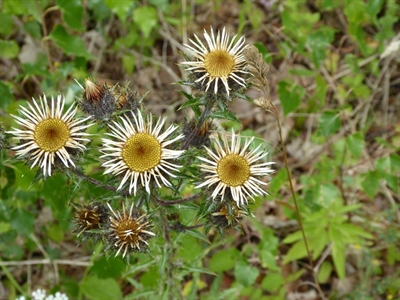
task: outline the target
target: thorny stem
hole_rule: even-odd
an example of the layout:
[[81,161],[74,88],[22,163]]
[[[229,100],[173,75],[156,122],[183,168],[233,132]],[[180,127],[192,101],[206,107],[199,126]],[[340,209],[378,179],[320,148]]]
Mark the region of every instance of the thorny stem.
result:
[[[72,172],[79,177],[86,180],[95,186],[104,188],[104,189],[115,192],[118,190],[115,186],[104,184],[104,183],[85,174],[80,170],[76,168],[71,168]],[[167,206],[186,202],[191,201],[196,199],[200,196],[198,195],[193,195],[186,198],[184,198],[177,200],[171,200],[171,201],[157,198],[153,198],[158,205],[163,206]],[[128,190],[123,190],[125,191],[121,191],[121,195],[124,196],[128,196],[130,195]],[[140,208],[140,205],[136,206]]]
[[201,127],[211,111],[215,101],[211,99],[212,100],[207,101],[204,109],[198,121],[196,126],[185,140],[181,148],[181,150],[187,150],[190,144],[190,143],[196,135],[198,131]]
[[190,196],[186,198],[183,198],[178,200],[174,200],[168,201],[170,200],[164,200],[156,198],[154,198],[155,202],[159,205],[162,206],[166,206],[178,204],[191,201],[196,199],[201,196],[199,194],[195,194],[195,195]]

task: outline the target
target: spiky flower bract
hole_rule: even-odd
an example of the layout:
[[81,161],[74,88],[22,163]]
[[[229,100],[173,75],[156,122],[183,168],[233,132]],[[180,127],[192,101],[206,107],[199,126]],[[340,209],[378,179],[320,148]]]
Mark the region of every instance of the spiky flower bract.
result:
[[228,201],[223,203],[222,203],[210,214],[209,218],[211,222],[220,228],[224,229],[229,227],[233,227],[237,225],[243,218],[249,214],[247,212],[236,205],[236,201],[232,203]]
[[115,112],[117,103],[114,94],[112,90],[109,86],[105,85],[100,85],[94,82],[89,79],[85,79],[85,86],[83,87],[81,86],[83,90],[82,99],[80,102],[80,104],[82,111],[89,115],[93,116],[95,120],[102,121],[106,121],[111,118],[112,114]]
[[116,251],[115,257],[122,253],[122,257],[125,257],[128,252],[143,252],[147,250],[148,246],[148,239],[155,236],[155,233],[150,231],[150,224],[147,219],[146,215],[142,215],[136,210],[134,208],[133,203],[128,212],[123,206],[122,212],[113,210],[109,204],[107,204],[112,214],[110,215],[109,232],[109,237],[110,247]]
[[167,180],[166,176],[177,177],[169,171],[177,171],[180,166],[167,161],[178,158],[184,151],[168,149],[167,147],[184,136],[181,134],[169,140],[170,136],[178,127],[171,125],[168,129],[161,133],[164,124],[166,119],[159,118],[153,129],[153,121],[151,113],[145,121],[140,111],[136,114],[132,114],[133,122],[126,116],[120,116],[120,122],[113,122],[109,126],[112,132],[107,134],[115,139],[112,140],[108,139],[102,139],[104,145],[101,151],[105,154],[100,158],[111,159],[106,161],[101,165],[107,169],[103,174],[123,175],[122,180],[117,190],[120,190],[129,179],[129,193],[136,195],[139,183],[144,187],[146,191],[150,194],[150,182],[153,177],[158,187],[161,187],[160,181],[166,186],[171,186],[171,183]]
[[64,113],[65,98],[59,94],[56,101],[52,96],[50,108],[47,102],[46,96],[40,97],[39,104],[33,98],[33,105],[28,103],[29,109],[21,106],[19,111],[22,117],[12,115],[16,121],[24,129],[17,129],[7,132],[15,136],[13,138],[21,141],[20,145],[12,148],[18,157],[27,157],[29,162],[33,161],[31,168],[37,165],[43,169],[43,173],[44,177],[51,176],[52,167],[58,159],[66,167],[75,166],[70,154],[75,150],[85,150],[86,148],[82,143],[90,140],[81,137],[90,135],[82,131],[93,124],[83,125],[90,117],[82,119],[74,119],[77,110],[73,105]]
[[107,221],[107,217],[108,213],[106,207],[100,203],[95,202],[84,206],[78,205],[74,205],[76,206],[73,217],[75,226],[74,231],[78,233],[77,236],[84,235],[85,237],[91,235],[90,231],[99,229],[103,228]]
[[229,95],[231,88],[235,83],[242,87],[246,87],[246,82],[243,77],[248,73],[245,69],[245,60],[243,53],[245,39],[243,35],[235,44],[236,34],[231,40],[229,35],[223,27],[222,34],[219,30],[216,37],[211,27],[211,35],[204,29],[204,34],[208,47],[206,47],[200,39],[194,34],[196,41],[190,40],[193,45],[183,44],[194,56],[196,60],[183,62],[180,64],[187,66],[187,70],[192,73],[198,75],[194,82],[201,83],[204,91],[208,91],[210,87],[216,95],[219,91],[219,84],[221,81],[226,92]]
[[260,162],[268,153],[260,150],[261,145],[251,151],[249,148],[255,138],[247,139],[243,147],[241,144],[241,137],[232,131],[231,143],[229,145],[226,135],[221,136],[222,144],[218,138],[214,139],[215,153],[212,149],[205,147],[210,159],[202,157],[198,157],[203,163],[199,168],[206,174],[204,182],[195,187],[198,188],[206,186],[214,189],[211,196],[214,200],[217,196],[221,196],[221,201],[223,201],[226,193],[230,193],[230,197],[237,203],[237,206],[242,206],[248,202],[248,198],[253,199],[258,195],[267,194],[265,190],[261,189],[259,185],[266,185],[266,183],[256,178],[267,175],[273,171],[269,166],[274,162]]

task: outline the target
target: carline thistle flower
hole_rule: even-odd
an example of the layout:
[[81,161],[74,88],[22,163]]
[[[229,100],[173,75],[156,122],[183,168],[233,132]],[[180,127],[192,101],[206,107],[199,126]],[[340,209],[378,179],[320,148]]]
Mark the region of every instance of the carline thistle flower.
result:
[[203,44],[199,38],[194,34],[196,41],[189,39],[193,46],[186,44],[183,45],[195,56],[196,60],[183,62],[181,64],[188,67],[187,70],[199,74],[195,82],[201,82],[202,85],[206,80],[207,82],[204,90],[207,92],[213,82],[213,89],[215,94],[218,94],[219,81],[223,82],[228,97],[231,89],[230,85],[234,83],[246,88],[246,82],[243,76],[249,73],[245,69],[245,59],[243,53],[245,40],[244,36],[240,37],[238,41],[234,43],[237,34],[229,41],[229,35],[223,27],[222,34],[219,30],[216,37],[211,27],[211,35],[204,30],[204,36],[207,42],[208,48]]
[[77,110],[72,104],[64,114],[65,97],[58,95],[56,102],[52,96],[50,108],[47,102],[46,96],[40,97],[39,104],[33,98],[33,106],[28,102],[29,109],[21,106],[19,111],[22,117],[12,115],[16,121],[24,129],[17,129],[7,132],[15,136],[13,138],[21,141],[21,144],[11,149],[16,150],[16,155],[20,157],[24,157],[28,154],[28,161],[33,161],[31,168],[37,165],[43,169],[43,176],[51,176],[52,166],[58,158],[65,167],[75,166],[70,154],[72,150],[77,149],[82,151],[87,148],[81,142],[86,142],[90,140],[81,137],[90,135],[83,132],[81,132],[93,124],[84,125],[83,123],[91,118],[89,117],[82,119],[74,119]]
[[147,120],[143,119],[142,115],[139,111],[136,115],[132,113],[134,124],[127,116],[120,116],[121,123],[113,121],[109,126],[112,132],[107,134],[115,139],[112,140],[108,139],[102,139],[104,145],[101,151],[105,154],[100,157],[106,159],[111,158],[101,165],[107,169],[103,174],[123,175],[122,180],[117,190],[120,190],[129,179],[129,193],[136,195],[139,182],[144,187],[148,194],[150,194],[150,182],[153,177],[158,187],[161,187],[160,182],[167,186],[171,186],[171,183],[167,180],[166,176],[177,177],[169,171],[177,171],[180,166],[167,161],[178,158],[184,151],[182,150],[171,150],[166,147],[178,140],[183,138],[182,134],[170,140],[166,139],[179,127],[172,125],[161,134],[161,131],[166,119],[159,118],[153,129],[153,125],[152,114],[148,115]]
[[226,136],[221,137],[223,145],[222,146],[218,138],[214,139],[215,145],[215,153],[212,149],[205,147],[206,150],[211,159],[201,157],[197,157],[204,163],[200,165],[200,169],[207,174],[204,182],[195,187],[200,188],[206,186],[210,187],[215,186],[211,196],[214,200],[217,196],[221,196],[221,201],[223,201],[226,193],[229,191],[233,200],[236,202],[239,207],[247,204],[249,198],[254,200],[254,196],[268,194],[264,190],[260,188],[260,185],[266,185],[266,183],[256,178],[274,172],[269,166],[274,162],[265,162],[257,163],[269,153],[260,151],[261,144],[253,150],[249,150],[249,147],[255,138],[247,139],[243,147],[241,147],[241,137],[232,131],[232,137],[230,147]]
[[121,252],[124,258],[129,251],[138,252],[142,252],[146,250],[148,246],[148,239],[155,236],[155,233],[149,231],[150,227],[150,224],[147,219],[146,215],[140,215],[138,211],[134,210],[133,203],[128,211],[123,206],[122,212],[114,211],[108,203],[107,204],[112,213],[109,218],[110,218],[109,232],[110,234],[109,238],[111,247],[117,249],[115,256],[118,256]]

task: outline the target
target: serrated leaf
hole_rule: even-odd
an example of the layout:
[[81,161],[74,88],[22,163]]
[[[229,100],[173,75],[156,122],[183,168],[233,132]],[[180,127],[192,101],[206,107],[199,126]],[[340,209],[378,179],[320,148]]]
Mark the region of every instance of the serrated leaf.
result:
[[97,300],[98,299],[113,299],[117,300],[123,298],[120,288],[116,280],[110,278],[106,279],[100,279],[94,276],[90,276],[83,279],[83,280],[80,284],[80,288],[83,294],[89,299]]
[[82,1],[80,0],[57,0],[57,5],[60,9],[62,12],[63,18],[66,24],[72,29],[76,30],[81,31],[85,28],[83,28],[82,20],[83,10]]
[[235,266],[234,272],[236,280],[244,286],[249,286],[253,285],[259,274],[259,270],[255,267],[250,266],[249,264],[243,261],[239,261]]
[[327,136],[335,133],[340,129],[341,125],[341,123],[339,115],[334,111],[324,111],[319,120],[318,127],[322,135]]
[[240,121],[236,118],[235,114],[229,111],[224,111],[218,110],[220,111],[215,111],[210,114],[210,118],[220,119],[224,120],[237,122],[240,123]]
[[82,40],[77,36],[69,35],[64,27],[58,24],[53,29],[49,36],[50,39],[54,41],[57,46],[65,53],[69,55],[81,56],[88,59],[93,57],[87,52],[85,45]]
[[346,137],[346,144],[349,150],[355,158],[359,158],[360,157],[365,146],[365,142],[362,134],[360,133],[355,133]]

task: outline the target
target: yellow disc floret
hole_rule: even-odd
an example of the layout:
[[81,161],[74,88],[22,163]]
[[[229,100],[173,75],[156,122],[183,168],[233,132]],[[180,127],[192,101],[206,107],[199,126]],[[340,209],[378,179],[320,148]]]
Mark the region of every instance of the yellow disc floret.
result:
[[36,127],[34,131],[34,139],[37,144],[41,150],[44,150],[48,152],[55,152],[65,146],[67,142],[70,137],[70,131],[68,126],[62,120],[58,119],[46,119],[39,123]]
[[206,56],[204,60],[204,64],[205,68],[209,74],[213,77],[224,77],[229,76],[233,69],[235,65],[235,61],[233,56],[228,52],[224,50],[216,50],[209,52]]
[[245,183],[249,179],[250,175],[250,167],[248,161],[243,157],[239,155],[235,154],[229,154],[221,159],[218,163],[217,170],[218,176],[222,182],[229,186],[234,187],[239,186]]
[[152,169],[160,163],[161,157],[161,152],[162,148],[160,143],[153,135],[146,133],[137,133],[128,139],[125,145],[122,150],[122,155],[123,159],[131,171],[139,172],[143,172],[148,171]]

